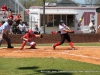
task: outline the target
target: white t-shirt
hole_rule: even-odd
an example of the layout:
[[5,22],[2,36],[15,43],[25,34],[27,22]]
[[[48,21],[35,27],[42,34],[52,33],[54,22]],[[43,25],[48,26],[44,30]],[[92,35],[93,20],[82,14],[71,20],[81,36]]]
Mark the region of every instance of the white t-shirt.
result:
[[66,26],[67,25],[59,25],[59,28],[61,32],[61,34],[64,34],[68,32],[64,31],[62,31],[67,29]]
[[20,23],[18,26],[21,31],[26,30],[26,25],[24,24],[21,25]]

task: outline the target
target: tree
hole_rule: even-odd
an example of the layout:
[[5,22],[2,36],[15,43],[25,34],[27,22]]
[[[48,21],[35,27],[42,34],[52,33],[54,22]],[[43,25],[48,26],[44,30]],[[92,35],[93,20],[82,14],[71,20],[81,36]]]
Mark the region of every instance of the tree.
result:
[[96,5],[97,1],[98,2],[100,3],[100,0],[85,0],[85,4],[88,5],[92,6]]
[[74,0],[71,0],[78,5],[80,5],[80,3],[79,3]]
[[[26,8],[28,8],[32,6],[42,6],[43,4],[43,0],[19,0],[19,3],[20,1],[22,5]],[[57,0],[45,0],[45,2],[55,2]]]
[[95,4],[98,6],[99,5],[100,7],[100,0],[96,0]]

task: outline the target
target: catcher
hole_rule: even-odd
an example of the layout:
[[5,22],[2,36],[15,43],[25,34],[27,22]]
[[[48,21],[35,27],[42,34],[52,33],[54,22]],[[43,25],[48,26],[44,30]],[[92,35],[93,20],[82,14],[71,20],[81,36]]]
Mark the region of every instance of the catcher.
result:
[[32,38],[38,37],[43,38],[42,34],[38,35],[34,34],[34,31],[30,30],[25,34],[25,35],[20,38],[24,40],[23,41],[21,48],[19,49],[22,50],[26,44],[32,47],[29,48],[32,49],[36,49],[36,48],[35,45],[36,47],[36,42],[32,41],[34,39]]
[[[74,31],[72,29],[71,31],[69,27],[65,25],[63,20],[60,20],[59,25],[60,32],[61,36],[61,41],[54,44],[53,45],[53,49],[57,48],[55,47],[58,46],[64,43],[65,39],[67,40],[69,44],[72,48],[72,50],[75,50],[75,47],[74,47],[72,42],[71,41],[70,37],[68,33],[74,33]],[[58,33],[58,32],[57,31],[57,33]]]

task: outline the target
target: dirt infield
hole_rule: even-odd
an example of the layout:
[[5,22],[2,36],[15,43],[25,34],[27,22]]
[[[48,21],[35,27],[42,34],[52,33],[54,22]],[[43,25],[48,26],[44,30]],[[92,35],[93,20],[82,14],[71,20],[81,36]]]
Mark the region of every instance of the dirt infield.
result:
[[98,46],[94,47],[93,46],[91,47],[85,47],[87,46],[83,47],[84,46],[80,47],[82,46],[75,47],[78,49],[76,50],[71,50],[71,48],[67,46],[66,48],[66,46],[62,46],[56,47],[56,50],[53,50],[51,46],[37,46],[37,49],[28,49],[28,47],[27,47],[23,50],[19,50],[19,48],[9,49],[4,48],[0,48],[0,57],[6,57],[4,58],[8,57],[6,58],[10,57],[8,58],[13,57],[21,58],[26,57],[24,58],[31,57],[39,57],[43,58],[44,57],[49,58],[53,57],[54,58],[61,58],[74,60],[84,62],[95,64],[99,64],[100,66],[100,47],[96,47]]

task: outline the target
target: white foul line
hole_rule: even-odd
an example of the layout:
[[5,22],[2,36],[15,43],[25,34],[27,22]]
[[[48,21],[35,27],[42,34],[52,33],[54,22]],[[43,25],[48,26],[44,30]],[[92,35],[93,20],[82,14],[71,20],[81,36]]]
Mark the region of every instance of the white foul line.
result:
[[93,59],[100,60],[100,58],[89,56],[82,55],[76,54],[65,53],[72,56],[77,56],[85,58],[89,58]]
[[87,56],[79,54],[75,54],[67,53],[70,51],[67,51],[63,52],[42,52],[44,53],[48,53],[61,54],[67,54],[68,55],[81,57],[86,58],[98,60],[100,60],[100,58],[89,56]]

